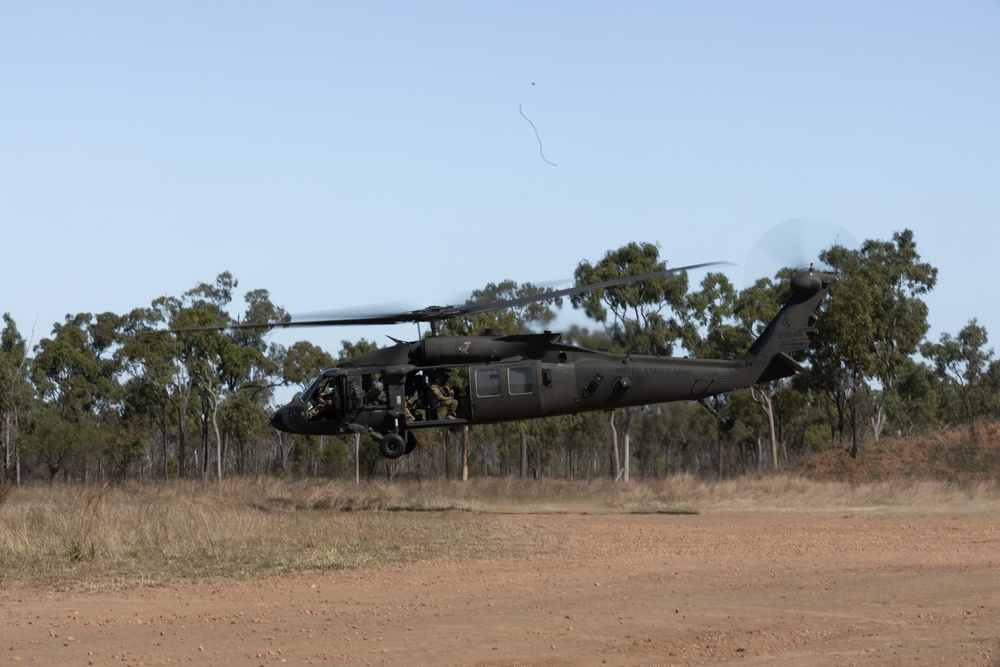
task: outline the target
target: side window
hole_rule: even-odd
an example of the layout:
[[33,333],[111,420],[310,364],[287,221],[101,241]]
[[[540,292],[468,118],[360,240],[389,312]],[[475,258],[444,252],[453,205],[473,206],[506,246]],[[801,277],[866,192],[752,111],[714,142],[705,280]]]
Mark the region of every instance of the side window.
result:
[[500,395],[500,380],[499,369],[478,369],[475,371],[476,387],[476,393],[477,397],[492,397]]
[[508,381],[509,391],[511,395],[531,394],[533,391],[533,375],[531,366],[520,366],[516,367],[512,367],[508,369]]

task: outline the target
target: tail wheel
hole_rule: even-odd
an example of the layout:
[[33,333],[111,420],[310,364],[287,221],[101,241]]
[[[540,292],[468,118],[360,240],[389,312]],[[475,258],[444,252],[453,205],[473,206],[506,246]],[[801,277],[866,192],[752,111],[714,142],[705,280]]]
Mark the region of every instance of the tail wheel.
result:
[[379,443],[380,452],[385,458],[392,459],[398,458],[406,453],[407,443],[400,434],[390,433],[382,438]]

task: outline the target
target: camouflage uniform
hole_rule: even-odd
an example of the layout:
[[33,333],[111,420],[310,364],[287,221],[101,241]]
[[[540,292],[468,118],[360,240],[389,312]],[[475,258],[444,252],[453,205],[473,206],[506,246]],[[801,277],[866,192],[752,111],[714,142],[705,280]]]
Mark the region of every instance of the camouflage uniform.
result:
[[411,409],[415,407],[419,399],[419,393],[414,389],[408,397],[405,406],[406,422],[413,422],[417,419]]
[[336,388],[329,386],[322,390],[317,398],[317,404],[311,407],[308,412],[308,419],[313,419],[329,408],[333,406],[336,395]]
[[452,389],[444,383],[445,378],[437,378],[430,386],[430,390],[433,395],[441,404],[446,411],[445,418],[453,420],[457,418],[457,412],[458,401],[454,397],[454,393]]
[[370,389],[366,392],[364,401],[365,405],[384,404],[386,401],[385,393],[383,390],[383,385],[381,381],[376,380],[372,385]]

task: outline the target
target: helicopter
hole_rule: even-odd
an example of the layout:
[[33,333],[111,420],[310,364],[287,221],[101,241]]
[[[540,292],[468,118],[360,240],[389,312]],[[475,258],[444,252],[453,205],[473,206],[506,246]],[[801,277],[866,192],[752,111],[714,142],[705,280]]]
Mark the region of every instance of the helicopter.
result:
[[666,357],[596,351],[562,342],[560,333],[505,334],[495,330],[469,336],[440,335],[440,323],[448,318],[499,310],[718,264],[709,262],[484,304],[437,306],[400,313],[279,322],[265,326],[310,326],[423,322],[430,324],[430,334],[412,343],[392,338],[394,345],[356,356],[320,373],[304,390],[270,417],[270,425],[282,432],[309,435],[368,435],[374,439],[382,456],[392,460],[412,452],[418,444],[415,433],[423,429],[513,421],[686,400],[697,401],[716,417],[723,431],[734,425],[705,399],[805,371],[790,355],[805,350],[817,332],[815,313],[835,276],[808,268],[791,277],[791,297],[740,359],[728,360]]

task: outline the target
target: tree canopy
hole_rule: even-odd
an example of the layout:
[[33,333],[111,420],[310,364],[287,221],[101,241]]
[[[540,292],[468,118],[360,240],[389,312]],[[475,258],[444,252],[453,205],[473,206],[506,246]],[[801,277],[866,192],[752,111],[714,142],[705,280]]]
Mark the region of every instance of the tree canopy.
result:
[[[1000,418],[1000,365],[975,314],[961,330],[927,341],[930,314],[923,297],[935,287],[938,271],[921,257],[912,231],[903,229],[888,240],[866,240],[857,250],[831,246],[816,258],[838,276],[818,314],[817,335],[802,361],[809,373],[722,396],[716,406],[737,421],[733,431],[719,432],[714,416],[694,404],[676,403],[603,415],[594,413],[530,422],[471,427],[464,452],[448,446],[448,431],[432,431],[425,445],[411,456],[389,463],[379,459],[370,445],[354,450],[334,438],[310,438],[275,432],[268,422],[280,386],[304,386],[326,368],[378,347],[365,339],[343,341],[341,350],[326,351],[305,339],[286,347],[270,343],[268,328],[225,328],[237,323],[287,321],[288,315],[261,287],[240,293],[237,279],[227,271],[176,296],[161,296],[126,313],[70,314],[34,345],[27,341],[7,314],[0,335],[0,423],[4,471],[9,479],[161,478],[275,474],[345,476],[356,473],[434,476],[455,468],[458,455],[471,475],[526,474],[567,477],[626,476],[633,465],[640,475],[663,475],[683,471],[704,475],[731,475],[770,466],[818,448],[839,446],[854,452],[889,429],[905,432]],[[595,326],[592,333],[576,325],[564,338],[619,352],[737,360],[789,296],[790,270],[738,290],[723,273],[707,272],[693,287],[686,272],[574,295],[570,300]],[[522,334],[549,325],[561,300],[541,300],[523,306],[446,320],[442,334],[468,336],[491,330]],[[669,266],[655,243],[632,242],[576,267],[574,280],[579,285],[666,270]],[[474,290],[469,303],[493,303],[551,291],[531,284],[506,280]]]

